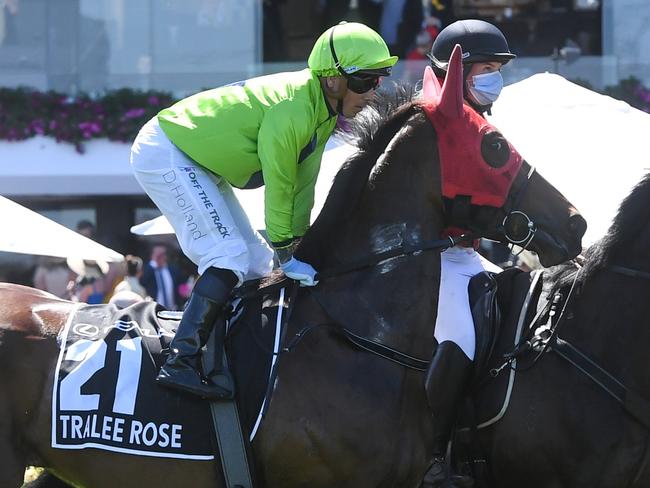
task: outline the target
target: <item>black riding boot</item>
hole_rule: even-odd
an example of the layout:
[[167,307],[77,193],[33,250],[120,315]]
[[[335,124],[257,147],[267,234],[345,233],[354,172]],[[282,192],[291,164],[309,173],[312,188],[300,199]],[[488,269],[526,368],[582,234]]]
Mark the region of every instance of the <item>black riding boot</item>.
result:
[[183,314],[174,338],[170,345],[171,352],[166,362],[161,368],[156,380],[160,385],[210,399],[225,399],[232,398],[234,393],[234,382],[230,372],[224,369],[215,372],[210,381],[202,377],[200,370],[201,350],[207,341],[214,325],[218,324],[219,330],[215,330],[215,346],[219,361],[215,363],[215,368],[222,368],[222,363],[220,354],[223,349],[225,334],[225,321],[218,319],[238,279],[232,271],[218,268],[208,268],[196,282]]
[[457,475],[449,473],[450,484],[445,484],[447,479],[447,467],[446,458],[447,448],[466,389],[472,373],[472,362],[455,343],[448,341],[440,343],[433,357],[426,376],[425,385],[428,402],[432,412],[434,423],[434,456],[432,464],[425,476],[422,484],[422,488],[463,488],[473,486],[473,481],[470,477]]

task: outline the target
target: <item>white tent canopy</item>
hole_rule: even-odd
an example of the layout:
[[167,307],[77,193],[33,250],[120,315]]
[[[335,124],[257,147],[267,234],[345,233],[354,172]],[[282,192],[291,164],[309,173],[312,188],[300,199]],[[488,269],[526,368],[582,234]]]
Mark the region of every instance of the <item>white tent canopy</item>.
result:
[[[605,234],[621,201],[650,168],[650,150],[647,136],[650,132],[650,114],[631,108],[628,104],[597,93],[570,82],[559,75],[545,73],[535,75],[505,88],[494,106],[491,121],[532,165],[573,203],[587,220],[589,228],[583,242],[588,246]],[[312,222],[318,214],[330,188],[333,177],[347,157],[355,150],[334,137],[328,144],[316,188],[316,200],[312,215]],[[263,202],[263,188],[236,192],[256,229],[264,229]],[[173,233],[171,227],[163,216],[131,228],[132,232],[143,235]]]
[[587,221],[589,227],[582,243],[590,245],[606,233],[621,201],[650,169],[650,114],[634,109],[624,102],[597,93],[570,82],[559,75],[545,73],[535,75],[505,88],[494,106],[491,121],[531,164],[575,205]]
[[0,251],[16,253],[91,260],[112,262],[119,262],[124,260],[122,255],[88,238],[18,204],[0,195],[0,223],[2,230],[0,237]]

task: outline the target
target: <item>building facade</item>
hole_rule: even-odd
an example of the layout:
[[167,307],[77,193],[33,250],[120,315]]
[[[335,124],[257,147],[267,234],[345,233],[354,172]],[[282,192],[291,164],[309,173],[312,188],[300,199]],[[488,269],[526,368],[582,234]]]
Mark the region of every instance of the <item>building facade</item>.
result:
[[[178,97],[204,89],[271,72],[303,68],[312,42],[325,26],[340,17],[367,21],[361,8],[374,2],[326,2],[316,0],[0,0],[0,88],[26,86],[73,95],[127,87],[140,90],[156,89],[173,92]],[[641,0],[412,0],[422,9],[419,18],[437,14],[443,25],[457,18],[480,17],[495,23],[505,32],[518,58],[503,69],[506,82],[514,82],[543,71],[557,72],[570,79],[580,78],[599,88],[633,75],[650,85],[650,1]],[[153,206],[129,174],[127,143],[93,144],[84,155],[77,154],[72,147],[39,138],[19,143],[0,141],[0,193],[71,227],[81,217],[96,223],[101,241],[121,252],[132,252],[134,243],[128,227],[156,215]],[[426,61],[398,62],[393,78],[419,79]],[[578,46],[582,54],[575,60],[560,55],[563,46]],[[338,13],[325,8],[336,4],[344,6]],[[375,16],[376,27],[381,30],[385,19]]]

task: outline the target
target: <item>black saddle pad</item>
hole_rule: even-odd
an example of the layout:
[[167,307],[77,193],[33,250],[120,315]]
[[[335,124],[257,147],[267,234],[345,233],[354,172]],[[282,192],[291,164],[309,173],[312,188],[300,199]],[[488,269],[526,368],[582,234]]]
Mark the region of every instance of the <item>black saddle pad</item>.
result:
[[167,348],[179,322],[156,317],[163,308],[152,302],[143,302],[121,310],[111,305],[83,305],[71,316],[60,335],[60,352],[54,377],[52,419],[52,447],[60,449],[77,449],[94,448],[137,455],[205,460],[214,459],[212,444],[214,438],[209,406],[206,402],[162,388],[155,384],[155,378],[165,358],[161,351]]

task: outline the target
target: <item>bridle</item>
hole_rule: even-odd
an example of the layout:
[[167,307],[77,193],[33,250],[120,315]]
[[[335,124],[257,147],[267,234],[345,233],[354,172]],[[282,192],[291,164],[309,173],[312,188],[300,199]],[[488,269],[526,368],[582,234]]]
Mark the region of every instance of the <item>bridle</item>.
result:
[[[570,314],[572,300],[578,292],[577,284],[580,273],[580,268],[575,273],[568,292],[563,296],[562,290],[557,291],[544,309],[539,312],[528,327],[532,330],[542,317],[548,317],[549,324],[537,327],[532,338],[525,340],[518,344],[512,352],[504,355],[505,362],[499,367],[490,371],[491,376],[496,377],[506,367],[514,368],[511,364],[517,359],[530,352],[536,352],[532,361],[525,367],[516,366],[516,371],[523,371],[531,369],[548,352],[553,352],[576,368],[620,403],[624,410],[648,429],[650,429],[650,399],[643,396],[629,389],[615,377],[586,355],[580,349],[569,342],[559,337],[558,332]],[[638,279],[650,280],[650,272],[618,265],[608,264],[603,269],[622,275]]]
[[[326,269],[318,273],[317,280],[322,280],[370,268],[390,259],[418,254],[424,251],[438,250],[441,252],[462,242],[469,242],[478,237],[470,232],[457,236],[450,236],[446,238],[419,243],[408,242],[403,235],[399,235],[400,243],[397,247],[378,253],[372,253],[368,256],[359,260]],[[503,234],[506,242],[512,246],[518,245],[522,248],[519,254],[529,246],[536,234],[537,227],[533,220],[524,212],[517,209],[526,193],[532,176],[535,172],[535,168],[531,166],[527,174],[519,173],[515,181],[524,179],[521,186],[513,197],[510,205],[506,204],[497,210],[503,213],[503,220],[496,230]],[[526,222],[527,233],[525,237],[519,238],[508,234],[508,222],[515,217],[524,218]]]
[[[504,236],[506,241],[510,244],[510,250],[513,251],[515,245],[521,246],[521,250],[515,255],[517,256],[527,248],[535,237],[537,230],[537,226],[533,220],[524,212],[517,209],[526,193],[532,176],[536,172],[535,167],[531,166],[521,187],[513,199],[512,205],[504,205],[501,210],[505,213],[501,225],[497,228]],[[525,226],[527,230],[526,236],[520,238],[510,235],[508,229],[508,224],[514,218],[521,218],[525,219]],[[519,179],[520,175],[516,177]]]

